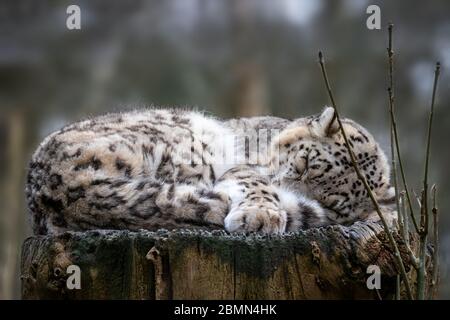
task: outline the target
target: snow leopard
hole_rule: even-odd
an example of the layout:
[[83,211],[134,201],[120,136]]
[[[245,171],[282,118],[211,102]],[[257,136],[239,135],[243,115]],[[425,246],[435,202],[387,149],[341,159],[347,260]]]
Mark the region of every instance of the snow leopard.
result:
[[[338,223],[345,224],[361,219],[374,210],[361,181],[356,176],[337,124],[333,108],[326,107],[321,114],[290,120],[270,116],[223,120],[193,110],[155,108],[103,115],[68,125],[46,137],[32,155],[26,180],[26,196],[34,233],[38,235],[95,229],[109,229],[148,230],[186,228],[224,229],[229,232],[278,234]],[[389,166],[385,155],[371,134],[360,125],[349,119],[342,119],[343,124],[358,162],[377,200],[388,203],[392,201]]]

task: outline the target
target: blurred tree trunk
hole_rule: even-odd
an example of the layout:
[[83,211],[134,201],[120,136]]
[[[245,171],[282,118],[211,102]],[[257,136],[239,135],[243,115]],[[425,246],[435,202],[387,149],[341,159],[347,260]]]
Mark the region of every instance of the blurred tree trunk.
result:
[[231,75],[231,83],[226,101],[232,106],[232,115],[239,117],[247,117],[270,114],[270,110],[268,104],[268,89],[265,71],[261,63],[258,63],[257,51],[249,41],[255,38],[255,35],[258,31],[258,22],[255,18],[254,2],[234,0],[231,0],[229,10],[231,30],[231,38],[233,53],[233,58],[232,65],[230,69]]
[[270,112],[267,100],[267,87],[265,79],[265,75],[260,65],[248,61],[246,62],[241,62],[235,65],[232,70],[234,79],[231,92],[231,104],[233,107],[234,115],[240,117],[246,117],[266,115]]
[[5,209],[2,214],[3,218],[3,231],[4,229],[2,248],[3,255],[1,259],[0,275],[1,279],[0,284],[0,299],[10,299],[14,298],[17,284],[18,268],[18,258],[20,250],[21,235],[22,227],[21,223],[22,211],[23,178],[24,170],[23,166],[24,162],[25,119],[22,111],[13,111],[7,116],[8,122],[7,142],[8,148],[7,166],[9,169],[6,174],[4,193]]

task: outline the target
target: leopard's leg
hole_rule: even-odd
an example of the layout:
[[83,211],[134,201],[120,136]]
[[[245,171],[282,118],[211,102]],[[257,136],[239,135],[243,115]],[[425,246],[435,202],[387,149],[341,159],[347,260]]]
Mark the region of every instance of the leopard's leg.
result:
[[230,197],[226,194],[222,192],[215,192],[210,186],[199,184],[172,184],[169,186],[164,186],[156,199],[155,203],[160,210],[170,214],[170,218],[174,220],[175,224],[188,227],[194,226],[205,227],[212,229],[222,229],[224,224],[224,219],[229,210],[230,202]]
[[216,192],[229,194],[231,203],[229,212],[225,219],[225,227],[228,232],[250,232],[273,233],[282,233],[288,231],[295,231],[304,228],[321,225],[324,221],[324,211],[316,201],[307,199],[301,195],[290,192],[289,190],[283,189],[271,183],[269,177],[261,173],[257,167],[241,166],[229,171],[219,180],[214,189]]

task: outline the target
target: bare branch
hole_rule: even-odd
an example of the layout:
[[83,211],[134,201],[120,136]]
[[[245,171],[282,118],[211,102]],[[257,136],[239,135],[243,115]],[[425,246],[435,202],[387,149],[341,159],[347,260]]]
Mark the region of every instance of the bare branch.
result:
[[335,116],[339,125],[348,152],[353,166],[358,177],[362,182],[379,216],[389,240],[389,242],[394,252],[394,257],[405,285],[406,292],[409,299],[413,299],[411,289],[402,258],[398,246],[381,211],[380,207],[365,177],[361,172],[352,149],[350,145],[340,117],[338,111],[331,89],[326,71],[324,58],[322,52],[319,52],[319,61],[322,73],[330,99],[335,112]]
[[398,274],[396,277],[396,289],[395,300],[401,300],[401,276]]
[[[394,186],[397,194],[398,186],[396,169],[395,154],[395,149],[397,153],[397,158],[399,165],[403,184],[405,189],[410,211],[411,218],[416,231],[419,231],[413,208],[404,170],[401,155],[398,136],[396,120],[395,114],[394,95],[394,82],[393,78],[394,60],[394,54],[392,44],[393,40],[392,33],[393,29],[393,25],[391,22],[388,27],[388,39],[389,46],[387,50],[388,51],[389,73],[389,85],[388,89],[389,103],[389,107],[391,130],[391,146],[392,166],[394,182]],[[396,199],[398,204],[398,197],[396,193]]]
[[408,217],[407,209],[406,208],[407,204],[405,200],[405,192],[401,192],[400,195],[400,212],[399,216],[402,216],[404,220],[403,238],[405,242],[405,246],[409,255],[411,262],[411,263],[416,270],[419,268],[419,261],[411,247],[410,244],[409,224]]
[[435,98],[440,71],[440,64],[438,61],[435,68],[432,96],[428,125],[427,140],[424,169],[423,188],[421,196],[421,209],[419,249],[419,267],[417,279],[417,298],[421,300],[425,299],[426,265],[426,247],[429,229],[428,197],[428,176],[430,152],[431,140],[431,135],[434,111]]
[[434,112],[434,107],[437,88],[440,72],[440,64],[438,61],[435,68],[433,88],[432,95],[429,117],[428,125],[426,150],[425,159],[424,172],[423,187],[425,195],[424,195],[422,204],[424,207],[422,211],[424,214],[424,218],[423,216],[424,223],[422,232],[428,232],[428,222],[429,218],[428,213],[428,207],[427,203],[428,195],[428,179],[429,163],[431,143],[431,136],[433,120]]
[[404,238],[405,234],[405,221],[407,224],[407,222],[403,213],[403,209],[402,196],[403,192],[401,192],[395,195],[397,197],[398,194],[398,207],[397,211],[398,215],[398,227]]
[[400,210],[399,215],[401,215],[403,219],[403,228],[402,233],[403,231],[403,237],[406,244],[409,245],[409,223],[406,205],[407,205],[405,201],[405,193],[406,192],[402,191],[399,196],[401,196],[399,198]]
[[439,230],[438,228],[439,224],[439,220],[438,211],[436,203],[436,196],[437,190],[436,185],[433,185],[431,189],[433,205],[432,209],[433,219],[433,245],[434,247],[432,260],[433,260],[432,274],[432,278],[430,292],[430,298],[435,297],[437,292],[437,287],[439,279]]
[[419,268],[417,272],[417,300],[424,300],[425,296],[426,286],[426,249],[428,233],[426,228],[425,230],[426,220],[426,201],[427,195],[423,189],[421,192],[421,218],[420,222],[419,243],[419,252],[418,256],[419,260]]
[[420,197],[418,196],[414,189],[412,189],[412,193],[413,193],[417,203],[419,207],[420,209],[421,207],[422,206]]
[[[400,212],[400,200],[398,183],[397,176],[397,169],[395,151],[395,142],[393,124],[393,117],[390,117],[390,136],[391,158],[391,165],[393,181],[394,186],[395,194],[396,207],[399,218],[400,229],[403,230],[404,219]],[[389,34],[388,41],[388,48],[389,74],[389,87],[391,88],[392,92],[394,87],[393,72],[393,65],[394,67],[393,57],[394,55],[392,41],[393,43],[392,33],[393,25],[391,22],[388,27]],[[390,114],[393,114],[394,104],[394,100],[393,95],[389,94],[389,106]]]

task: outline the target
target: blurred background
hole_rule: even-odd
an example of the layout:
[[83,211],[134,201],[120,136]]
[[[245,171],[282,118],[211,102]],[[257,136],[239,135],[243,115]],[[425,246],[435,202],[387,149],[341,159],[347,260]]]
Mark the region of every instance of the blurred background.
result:
[[[0,299],[20,298],[19,266],[21,245],[24,239],[31,235],[24,199],[24,179],[28,160],[39,142],[45,135],[71,121],[107,112],[131,109],[152,105],[167,106],[193,106],[223,118],[270,114],[290,118],[317,113],[328,101],[317,60],[318,49],[323,50],[336,99],[343,115],[354,119],[369,129],[381,143],[385,151],[389,152],[389,133],[387,89],[387,25],[390,20],[395,24],[396,82],[396,106],[403,154],[410,186],[419,189],[424,156],[425,130],[430,99],[435,61],[442,61],[443,71],[439,86],[433,137],[430,181],[439,185],[438,198],[441,215],[441,298],[450,298],[450,195],[449,147],[450,105],[450,2],[445,0],[420,1],[310,0],[234,0],[96,1],[19,0],[0,3]],[[366,26],[366,9],[372,3],[381,8],[381,30],[369,30]],[[77,4],[81,9],[81,30],[67,30],[67,6]]]

